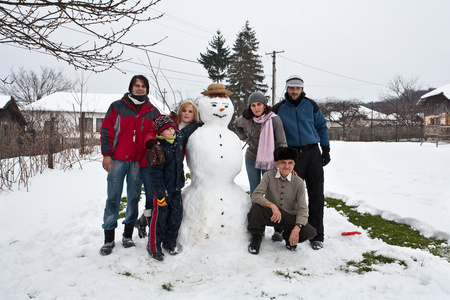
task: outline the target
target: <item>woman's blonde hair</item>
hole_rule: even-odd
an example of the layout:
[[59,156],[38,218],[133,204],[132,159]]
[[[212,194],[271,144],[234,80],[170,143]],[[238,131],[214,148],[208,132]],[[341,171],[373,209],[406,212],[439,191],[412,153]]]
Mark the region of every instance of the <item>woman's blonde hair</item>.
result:
[[196,105],[193,101],[185,101],[180,104],[177,115],[177,125],[180,125],[181,121],[181,113],[187,106],[192,105],[194,113],[194,117],[192,121],[193,122],[199,122],[199,116],[198,109]]

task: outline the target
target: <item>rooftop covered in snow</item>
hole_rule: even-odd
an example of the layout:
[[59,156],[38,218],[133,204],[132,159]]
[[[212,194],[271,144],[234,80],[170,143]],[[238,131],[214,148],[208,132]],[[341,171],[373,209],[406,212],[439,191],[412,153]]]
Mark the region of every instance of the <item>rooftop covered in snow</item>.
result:
[[[27,110],[56,111],[73,112],[78,112],[82,110],[85,112],[106,113],[111,103],[122,98],[124,94],[110,94],[88,93],[57,92],[44,97],[39,100],[27,105],[22,109]],[[151,103],[159,109],[163,113],[168,113],[170,112],[167,106],[163,106],[162,102],[151,95],[148,95]]]
[[427,93],[420,98],[417,104],[418,105],[419,105],[425,101],[428,98],[442,94],[444,96],[449,100],[450,100],[450,84],[446,84],[446,85],[440,87],[434,90]]

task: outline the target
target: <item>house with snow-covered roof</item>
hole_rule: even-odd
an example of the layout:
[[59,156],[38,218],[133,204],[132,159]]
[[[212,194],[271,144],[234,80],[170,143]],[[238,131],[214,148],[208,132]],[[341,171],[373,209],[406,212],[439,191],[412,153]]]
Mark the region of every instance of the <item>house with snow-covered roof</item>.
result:
[[420,98],[417,105],[422,107],[424,112],[424,137],[450,138],[450,83],[440,87],[427,93]]
[[[101,126],[106,113],[111,103],[122,98],[123,94],[80,93],[69,92],[57,92],[44,97],[24,107],[24,109],[36,116],[43,127],[45,128],[49,127],[52,116],[56,121],[56,128],[61,127],[63,121],[65,126],[69,125],[72,128],[76,128],[79,132],[79,125],[83,113],[84,117],[84,131],[88,133],[99,133]],[[169,109],[158,100],[152,96],[148,95],[151,103],[163,113],[168,113]]]

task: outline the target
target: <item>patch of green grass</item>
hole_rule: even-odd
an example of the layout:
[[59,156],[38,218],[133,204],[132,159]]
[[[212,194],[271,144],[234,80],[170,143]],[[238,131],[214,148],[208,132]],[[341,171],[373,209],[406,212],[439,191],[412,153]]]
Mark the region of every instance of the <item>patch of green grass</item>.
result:
[[125,273],[121,273],[119,274],[129,277],[133,275],[129,272],[123,272]]
[[394,264],[394,263],[398,264],[407,268],[407,265],[405,261],[392,258],[377,254],[375,250],[370,252],[363,253],[363,260],[358,262],[352,261],[347,262],[346,268],[342,268],[343,271],[347,272],[347,273],[351,271],[356,273],[361,274],[368,272],[374,271],[372,266],[375,265]]
[[161,287],[165,290],[169,291],[173,291],[173,287],[172,283],[169,282],[169,283],[161,285],[163,286]]
[[284,271],[277,270],[273,272],[275,273],[273,274],[284,277],[287,279],[292,279],[292,276],[288,273],[282,272]]
[[350,222],[357,226],[361,227],[368,232],[369,236],[374,239],[376,238],[380,239],[388,244],[404,247],[408,247],[416,249],[420,249],[428,251],[434,255],[442,257],[450,261],[450,246],[446,241],[438,239],[425,237],[417,230],[408,225],[398,223],[384,219],[380,216],[367,213],[361,213],[356,210],[357,206],[347,206],[344,201],[338,199],[326,198],[325,201],[327,207],[334,208],[342,215],[347,217]]
[[[297,274],[301,276],[310,276],[310,274],[308,273],[304,273],[300,271],[293,271],[294,274]],[[306,270],[305,268],[304,270]]]
[[119,218],[118,216],[119,220],[121,218],[125,218],[126,208],[127,201],[127,197],[122,197],[121,200],[119,207]]

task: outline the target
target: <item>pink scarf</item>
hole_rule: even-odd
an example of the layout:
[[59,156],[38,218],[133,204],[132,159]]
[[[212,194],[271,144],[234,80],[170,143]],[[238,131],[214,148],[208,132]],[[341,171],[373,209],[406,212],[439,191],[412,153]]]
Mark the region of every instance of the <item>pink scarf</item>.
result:
[[262,115],[258,117],[253,117],[253,121],[261,124],[260,136],[259,137],[259,142],[256,161],[255,165],[256,169],[269,170],[275,169],[275,165],[274,160],[273,153],[275,145],[273,130],[272,118],[277,115],[271,111],[270,113]]

